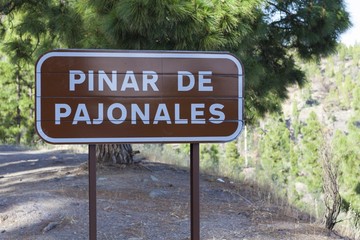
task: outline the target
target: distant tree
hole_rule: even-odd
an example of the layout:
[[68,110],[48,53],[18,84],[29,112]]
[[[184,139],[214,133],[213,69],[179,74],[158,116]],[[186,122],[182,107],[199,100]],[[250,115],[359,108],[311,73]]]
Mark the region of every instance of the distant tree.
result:
[[352,108],[355,110],[359,111],[360,109],[360,85],[357,86],[352,90],[353,94],[352,93],[353,97]]
[[325,214],[325,227],[330,230],[332,230],[338,222],[337,218],[339,217],[342,201],[340,193],[340,188],[338,175],[339,171],[338,163],[336,163],[333,153],[333,149],[331,145],[331,139],[328,133],[323,133],[324,141],[320,151],[321,152],[320,157],[321,166],[323,171],[322,175],[324,196]]
[[306,121],[306,124],[301,128],[302,140],[300,149],[301,153],[299,164],[301,177],[301,181],[305,183],[308,187],[311,193],[319,195],[322,191],[322,172],[320,158],[320,150],[323,143],[322,131],[322,127],[315,112],[311,112],[309,116]]
[[219,152],[219,146],[216,144],[201,144],[200,149],[200,155],[201,157],[200,162],[200,166],[204,169],[212,172],[213,173],[217,173],[219,165],[219,157],[220,159]]
[[278,189],[281,189],[283,196],[287,195],[288,182],[290,175],[290,170],[296,171],[297,163],[297,158],[295,163],[291,162],[294,152],[291,151],[291,139],[290,132],[287,127],[285,122],[281,116],[277,115],[273,120],[269,122],[266,128],[267,130],[260,142],[260,152],[261,166],[268,180],[272,182]]
[[298,108],[298,104],[297,100],[294,100],[292,104],[292,109],[291,122],[291,126],[293,130],[293,136],[294,140],[296,140],[298,136],[300,129],[300,120],[299,118],[300,112]]
[[346,202],[350,203],[351,209],[355,211],[360,214],[360,190],[359,186],[360,172],[360,150],[357,144],[353,144],[360,141],[360,114],[358,111],[353,117],[349,119],[348,127],[348,131],[347,133],[336,131],[334,137],[333,141],[334,151],[334,157],[339,167],[339,172],[340,192]]

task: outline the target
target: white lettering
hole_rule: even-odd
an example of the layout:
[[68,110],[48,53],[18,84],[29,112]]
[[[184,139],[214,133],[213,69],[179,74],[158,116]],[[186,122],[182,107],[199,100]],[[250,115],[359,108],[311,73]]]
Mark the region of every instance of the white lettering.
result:
[[90,117],[89,115],[85,104],[78,104],[77,110],[76,110],[72,124],[74,125],[78,124],[79,121],[83,121],[87,123],[85,124],[91,124]]
[[96,125],[101,124],[103,121],[103,110],[104,108],[103,103],[99,103],[98,106],[98,117],[97,119],[93,119],[93,124]]
[[[195,79],[192,73],[187,71],[178,71],[178,91],[188,91],[192,89],[194,87],[195,83]],[[189,81],[188,85],[186,87],[184,84],[184,76],[188,77]]]
[[205,104],[191,104],[191,123],[194,124],[205,124],[205,119],[203,118],[197,118],[203,116],[204,116],[204,111],[198,109],[203,109],[205,106]]
[[212,74],[212,72],[210,71],[199,71],[199,89],[197,90],[202,91],[213,91],[213,86],[204,86],[204,84],[211,84],[211,78],[204,78],[204,75],[208,75],[211,76]]
[[98,77],[99,91],[104,91],[104,81],[105,81],[107,85],[110,89],[112,91],[116,91],[117,89],[117,71],[112,71],[112,78],[110,79],[107,74],[103,70],[99,70],[98,73]]
[[[55,104],[55,125],[57,125],[61,124],[61,118],[65,118],[69,116],[71,112],[71,108],[70,107],[68,104],[64,104],[58,103],[59,104]],[[61,110],[65,110],[64,112]]]
[[94,75],[93,70],[89,70],[88,73],[89,82],[88,85],[88,90],[90,91],[94,91]]
[[146,103],[144,105],[144,111],[141,110],[137,104],[131,104],[131,124],[137,124],[137,117],[138,115],[144,124],[149,124],[150,122],[150,104]]
[[121,89],[121,91],[124,91],[129,88],[133,88],[135,91],[139,91],[139,88],[133,71],[127,71],[125,75],[123,83]]
[[[167,124],[206,124],[207,121],[214,124],[222,124],[225,120],[224,105],[219,103],[215,103],[209,106],[204,103],[196,103],[186,104],[183,106],[179,103],[174,103],[174,105],[170,106],[165,103],[160,103],[151,105],[150,103],[141,103],[143,104],[133,103],[126,106],[120,103],[113,103],[108,107],[103,103],[88,105],[84,103],[78,103],[74,108],[74,115],[71,119],[74,126],[82,122],[88,125],[92,124],[97,125],[103,124],[106,116],[109,121],[114,124],[121,124],[128,120],[132,125],[141,124],[147,125],[152,124],[156,125],[160,122],[164,122]],[[55,103],[55,125],[60,125],[64,118],[69,118],[73,110],[70,105],[63,103]],[[209,115],[207,119],[207,114]]]
[[188,120],[186,119],[181,119],[180,114],[180,104],[175,104],[175,124],[188,124]]
[[166,121],[167,124],[171,124],[170,116],[168,110],[166,106],[166,104],[162,103],[161,102],[158,106],[153,123],[154,124],[158,124],[159,121]]
[[[123,105],[119,103],[115,103],[110,105],[107,111],[107,116],[110,121],[114,124],[119,124],[123,123],[126,119],[127,115],[127,111],[124,105]],[[116,119],[114,116],[114,111],[115,109],[119,109],[121,114],[120,113],[120,117]]]
[[156,72],[154,71],[143,71],[143,76],[142,78],[143,82],[143,86],[142,90],[144,91],[148,91],[148,85],[150,85],[154,92],[155,91],[159,91],[158,87],[157,87],[156,83],[158,79],[158,76]]
[[80,84],[84,82],[86,78],[85,73],[83,71],[79,70],[70,70],[69,73],[69,87],[70,91],[75,91],[75,86],[76,84]]
[[[80,70],[69,70],[69,87],[70,91],[75,91],[76,86],[84,83],[88,80],[88,91],[95,91],[95,86],[97,91],[104,91],[106,87],[110,89],[110,91],[125,91],[131,89],[135,91],[140,91],[139,86],[142,83],[142,88],[141,90],[145,92],[150,90],[155,91],[159,91],[157,84],[158,79],[159,80],[158,74],[154,71],[142,71],[142,82],[139,83],[137,81],[134,71],[128,70],[125,74],[121,75],[125,77],[123,77],[120,90],[118,87],[118,72],[115,70],[111,71],[111,75],[103,70],[96,71],[90,70],[86,73]],[[188,72],[184,72],[189,74],[190,81],[189,85],[182,87],[185,89],[194,87],[195,82],[194,77]],[[184,85],[184,80],[182,80],[182,85]],[[97,84],[94,82],[97,81]]]
[[[224,105],[220,104],[212,104],[210,107],[209,112],[214,116],[209,118],[209,120],[211,123],[218,124],[222,123],[225,119],[225,114],[221,111],[224,107]],[[215,116],[217,116],[217,118],[213,117]]]

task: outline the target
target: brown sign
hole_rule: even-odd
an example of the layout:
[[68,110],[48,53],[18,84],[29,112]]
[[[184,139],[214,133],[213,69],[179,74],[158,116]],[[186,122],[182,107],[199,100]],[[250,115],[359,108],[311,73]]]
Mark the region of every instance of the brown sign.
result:
[[220,142],[233,140],[240,133],[243,123],[243,69],[241,63],[232,55],[227,53],[207,52],[132,51],[58,50],[47,53],[38,59],[36,66],[36,128],[40,136],[46,141],[52,143],[95,143],[170,142]]

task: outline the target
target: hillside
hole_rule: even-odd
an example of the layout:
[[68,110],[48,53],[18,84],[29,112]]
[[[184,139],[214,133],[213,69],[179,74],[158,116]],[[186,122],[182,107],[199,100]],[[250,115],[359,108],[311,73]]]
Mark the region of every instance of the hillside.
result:
[[289,89],[289,99],[283,104],[284,116],[290,118],[294,117],[293,109],[296,102],[300,121],[305,122],[311,111],[316,112],[320,122],[329,127],[332,127],[333,131],[338,130],[346,132],[348,128],[347,124],[360,108],[360,103],[359,99],[360,95],[360,76],[359,71],[360,46],[348,47],[343,46],[339,48],[338,52],[326,58],[322,58],[319,62],[310,62],[301,64],[307,75],[308,83],[301,89],[294,87]]
[[[341,45],[335,54],[321,59],[317,62],[304,62],[299,64],[306,73],[308,81],[303,88],[295,87],[289,88],[289,98],[283,105],[283,114],[269,116],[257,126],[250,127],[249,134],[247,141],[249,150],[246,154],[250,156],[249,164],[256,169],[258,177],[262,176],[261,182],[270,180],[271,186],[291,203],[313,214],[320,221],[324,221],[324,216],[327,212],[326,200],[331,205],[333,200],[327,200],[327,178],[330,173],[334,178],[332,189],[336,188],[341,200],[339,216],[335,217],[334,223],[341,222],[334,228],[356,239],[360,239],[360,150],[359,146],[360,136],[360,46],[346,47]],[[324,171],[328,166],[332,169],[328,173]]]
[[[252,125],[247,125],[242,134],[233,142],[222,144],[201,144],[201,169],[205,172],[213,173],[229,177],[245,183],[263,186],[263,189],[268,189],[285,203],[303,210],[312,216],[314,220],[325,228],[326,218],[330,221],[330,226],[335,230],[355,239],[360,239],[360,149],[358,144],[360,140],[360,46],[348,47],[340,46],[337,52],[326,58],[311,62],[300,62],[299,66],[305,71],[308,82],[301,88],[296,86],[289,89],[289,98],[283,105],[283,112],[271,115]],[[189,153],[189,145],[175,146],[175,150],[168,146],[148,146],[141,150],[156,159],[161,159],[182,165],[181,156]],[[334,200],[338,203],[331,207]]]

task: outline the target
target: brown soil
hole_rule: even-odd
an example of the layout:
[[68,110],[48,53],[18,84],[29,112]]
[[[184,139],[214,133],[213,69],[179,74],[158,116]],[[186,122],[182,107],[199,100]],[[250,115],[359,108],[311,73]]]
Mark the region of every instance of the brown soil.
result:
[[[0,146],[0,239],[88,239],[88,186],[87,155],[61,150],[31,151],[8,146]],[[141,163],[131,167],[119,166],[98,166],[97,175],[97,239],[118,239],[137,240],[144,239],[165,240],[190,239],[190,210],[189,171],[178,167],[145,160]],[[233,183],[223,177],[220,181],[217,177],[201,174],[201,239],[334,239],[344,239],[334,234],[330,234],[317,224],[311,222],[311,218],[297,210],[273,201],[258,188],[247,184]]]

